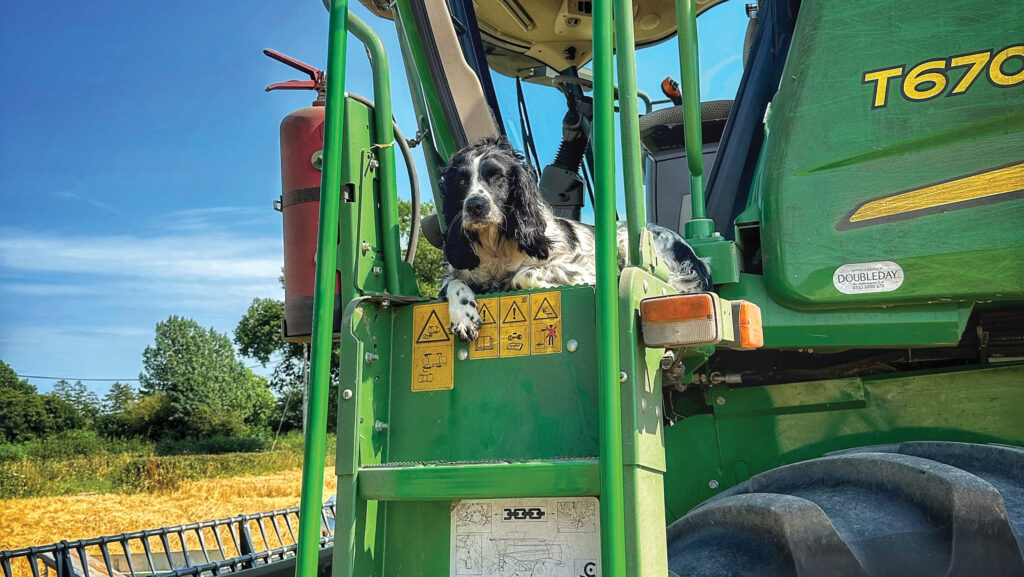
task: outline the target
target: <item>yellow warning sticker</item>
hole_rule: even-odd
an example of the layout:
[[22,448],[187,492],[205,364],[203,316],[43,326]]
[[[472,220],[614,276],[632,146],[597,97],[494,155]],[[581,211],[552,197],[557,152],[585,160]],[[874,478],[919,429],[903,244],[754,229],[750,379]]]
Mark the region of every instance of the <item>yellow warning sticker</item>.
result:
[[501,358],[524,356],[531,354],[530,339],[530,306],[531,300],[529,295],[516,295],[514,296],[500,297],[499,316],[500,320],[499,329],[499,353]]
[[413,330],[412,379],[411,388],[413,392],[453,389],[453,364],[454,337],[449,331],[450,323],[447,303],[415,306],[413,314]]
[[499,298],[485,298],[477,300],[477,309],[481,319],[481,325],[479,329],[479,335],[476,340],[471,343],[469,353],[470,359],[499,358],[498,342],[500,337],[498,318],[499,310]]
[[532,344],[531,355],[560,353],[562,349],[562,333],[560,292],[535,293],[530,295],[532,315],[531,320],[531,338]]

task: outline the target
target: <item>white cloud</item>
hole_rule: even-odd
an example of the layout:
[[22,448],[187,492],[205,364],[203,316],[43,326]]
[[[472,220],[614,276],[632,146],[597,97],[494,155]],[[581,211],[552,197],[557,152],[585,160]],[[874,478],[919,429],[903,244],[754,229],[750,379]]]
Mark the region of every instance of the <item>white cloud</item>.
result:
[[283,298],[278,279],[282,265],[282,241],[271,211],[269,223],[239,228],[239,223],[256,216],[254,211],[224,207],[157,215],[147,233],[81,234],[0,226],[0,358],[27,374],[106,378],[131,376],[141,369],[141,351],[152,342],[154,325],[172,315],[184,316],[229,335],[255,297]]
[[77,200],[85,202],[95,207],[117,214],[121,214],[121,212],[118,208],[106,203],[68,191],[61,191],[54,194],[55,197],[65,200]]
[[220,233],[181,234],[146,237],[123,235],[95,236],[73,236],[0,229],[0,266],[7,271],[41,273],[52,272],[178,281],[229,280],[242,283],[258,279],[276,280],[282,262],[280,239],[267,237],[249,237]]

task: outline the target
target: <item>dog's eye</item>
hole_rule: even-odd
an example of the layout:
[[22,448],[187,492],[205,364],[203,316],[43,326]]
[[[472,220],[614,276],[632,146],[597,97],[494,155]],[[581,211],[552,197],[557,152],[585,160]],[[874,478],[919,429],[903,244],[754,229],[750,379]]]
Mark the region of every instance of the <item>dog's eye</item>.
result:
[[492,183],[500,183],[504,182],[505,178],[505,176],[501,173],[495,173],[490,177],[489,181]]
[[463,177],[458,180],[457,184],[459,188],[465,188],[467,184],[467,179]]

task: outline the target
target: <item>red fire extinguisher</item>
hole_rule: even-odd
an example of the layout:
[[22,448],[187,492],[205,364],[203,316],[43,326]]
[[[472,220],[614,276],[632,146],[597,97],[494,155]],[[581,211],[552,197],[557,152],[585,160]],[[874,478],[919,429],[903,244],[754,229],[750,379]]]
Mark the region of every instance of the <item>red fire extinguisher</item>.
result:
[[[294,80],[270,84],[265,90],[316,90],[317,97],[312,106],[293,111],[281,121],[280,132],[282,195],[273,205],[283,216],[285,301],[284,306],[284,336],[287,341],[308,341],[311,334],[315,275],[325,109],[326,76],[322,70],[267,48],[263,53],[271,58],[309,75],[310,80]],[[335,313],[335,324],[339,323],[340,315]],[[336,296],[336,309],[340,303],[340,297]],[[340,285],[340,279],[336,284],[336,294]]]

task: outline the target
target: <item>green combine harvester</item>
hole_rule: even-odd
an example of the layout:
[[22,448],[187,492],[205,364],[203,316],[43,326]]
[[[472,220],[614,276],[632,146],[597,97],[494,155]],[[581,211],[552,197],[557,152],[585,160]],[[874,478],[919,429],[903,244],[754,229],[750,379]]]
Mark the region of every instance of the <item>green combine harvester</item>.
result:
[[[504,132],[489,70],[550,86],[550,104],[568,112],[559,157],[541,172],[541,189],[559,214],[578,217],[584,197],[579,160],[586,156],[595,191],[597,284],[484,296],[478,302],[484,323],[477,341],[462,343],[449,332],[447,304],[421,300],[399,247],[387,58],[378,37],[339,0],[332,0],[315,305],[312,317],[312,389],[306,463],[323,463],[326,403],[338,402],[337,513],[333,576],[412,576],[919,575],[1024,575],[1024,60],[1024,4],[1017,2],[766,0],[750,5],[743,77],[734,100],[700,103],[696,18],[720,2],[545,0],[363,2],[397,27],[436,204],[442,206],[437,172],[459,148]],[[676,229],[711,263],[715,293],[672,296],[645,229],[648,221]],[[634,49],[677,40],[681,65],[681,105],[639,111]],[[307,577],[317,570],[321,468],[306,469],[297,571]],[[366,47],[374,70],[374,107],[344,97],[348,31]],[[630,256],[620,275],[615,261],[616,194],[625,196]],[[325,396],[333,339],[341,339],[340,399]],[[528,335],[521,348],[505,343],[512,334]]]
[[[467,344],[451,334],[447,304],[418,294],[411,266],[401,258],[395,144],[407,154],[408,142],[393,131],[388,56],[373,29],[350,12],[347,0],[324,0],[331,14],[322,153],[312,155],[323,181],[314,196],[283,207],[318,207],[319,239],[300,258],[316,266],[314,294],[286,304],[286,338],[312,342],[311,386],[297,558],[270,565],[193,564],[174,575],[216,574],[251,567],[264,573],[366,577],[965,576],[1024,576],[1024,2],[980,0],[762,0],[748,5],[742,81],[733,100],[700,102],[696,21],[723,0],[362,0],[367,8],[398,33],[434,203],[443,206],[437,175],[458,150],[520,121],[502,116],[491,72],[549,87],[548,108],[566,111],[559,155],[541,170],[540,188],[559,216],[578,219],[593,181],[597,285],[480,295],[481,336]],[[715,292],[674,296],[645,226],[650,222],[678,230],[711,265]],[[637,90],[636,67],[645,46],[678,42],[681,84],[676,102],[655,103]],[[321,507],[327,404],[338,403],[337,492],[330,525]],[[373,101],[346,94],[346,58],[353,39],[366,48],[373,71]],[[615,261],[616,197],[624,197],[629,253],[622,272]],[[340,398],[328,399],[331,349],[340,340]],[[422,235],[439,243],[446,223],[426,219]]]
[[[437,172],[459,148],[504,132],[490,71],[550,87],[550,104],[568,112],[560,156],[541,172],[540,188],[560,215],[579,216],[585,194],[579,159],[586,157],[594,186],[597,284],[481,296],[481,337],[465,344],[449,331],[447,304],[419,297],[410,266],[401,260],[387,56],[378,37],[339,0],[332,0],[312,354],[307,464],[323,463],[327,403],[338,402],[337,518],[333,576],[549,576],[662,577],[666,575],[1024,575],[1024,125],[1024,2],[765,0],[746,6],[750,20],[742,79],[734,100],[700,103],[696,18],[719,1],[536,0],[363,2],[398,31],[435,203],[442,206]],[[677,230],[711,263],[715,293],[672,296],[645,227],[651,221]],[[635,66],[647,45],[678,41],[682,104],[640,111]],[[322,468],[305,470],[297,572],[310,577],[316,572]],[[344,97],[348,32],[367,49],[373,69],[375,106]],[[630,257],[620,275],[615,259],[616,195],[624,193]],[[341,348],[340,399],[327,399],[330,348],[337,338]],[[520,348],[506,342],[511,334],[528,335]]]

